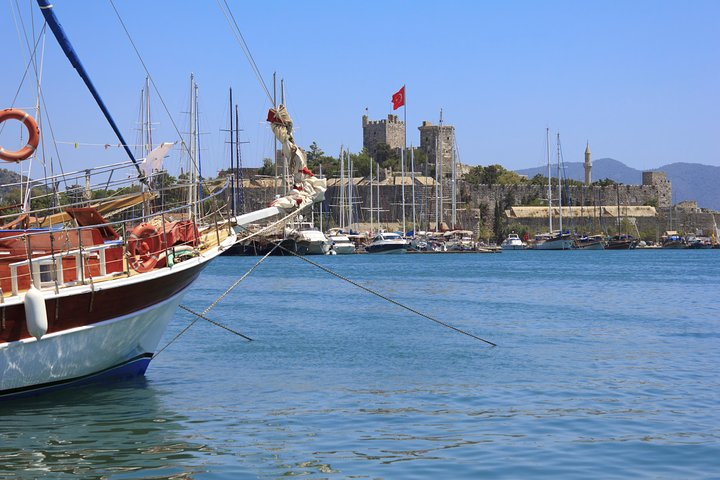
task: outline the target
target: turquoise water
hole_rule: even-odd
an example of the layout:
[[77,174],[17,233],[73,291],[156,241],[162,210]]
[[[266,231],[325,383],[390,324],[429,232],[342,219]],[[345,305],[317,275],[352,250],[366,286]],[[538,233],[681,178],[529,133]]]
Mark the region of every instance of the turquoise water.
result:
[[[153,360],[145,379],[0,404],[0,476],[4,478],[194,478],[198,479],[273,478],[296,475],[305,478],[720,478],[720,299],[720,251],[508,252],[497,254],[313,257],[325,266],[438,319],[499,344],[495,349],[378,299],[295,258],[270,258],[207,315],[256,340],[251,343],[201,320]],[[200,312],[259,259],[223,256],[208,268],[183,304]],[[180,310],[161,344],[166,344],[193,320]]]

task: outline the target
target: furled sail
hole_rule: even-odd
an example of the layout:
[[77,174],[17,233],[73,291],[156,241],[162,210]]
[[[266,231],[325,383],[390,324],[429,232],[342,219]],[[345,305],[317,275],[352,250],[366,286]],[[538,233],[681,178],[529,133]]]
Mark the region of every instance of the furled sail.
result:
[[295,144],[292,133],[293,127],[293,122],[284,105],[279,105],[277,109],[269,109],[267,120],[271,123],[271,127],[275,136],[281,144],[283,155],[287,161],[289,170],[292,174],[293,184],[288,194],[274,201],[270,204],[287,212],[303,208],[308,205],[322,201],[327,188],[326,180],[316,177],[307,167],[305,152]]

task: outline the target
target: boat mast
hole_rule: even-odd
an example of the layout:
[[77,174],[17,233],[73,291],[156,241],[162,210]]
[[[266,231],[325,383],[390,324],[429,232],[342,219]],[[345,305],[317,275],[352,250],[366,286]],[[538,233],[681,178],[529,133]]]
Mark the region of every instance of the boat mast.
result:
[[242,158],[240,147],[240,143],[248,143],[247,141],[241,142],[240,140],[239,117],[239,108],[237,104],[235,106],[235,147],[236,151],[235,158],[236,158],[235,167],[236,168],[234,178],[235,178],[236,186],[235,190],[238,194],[238,198],[236,202],[236,207],[239,202],[239,210],[243,213],[245,213],[245,204],[243,180],[242,167],[243,169]]
[[231,191],[231,211],[233,216],[237,216],[237,213],[235,183],[234,175],[236,172],[234,158],[234,142],[233,119],[233,106],[232,87],[229,88],[229,98],[230,134],[230,171],[232,176]]
[[549,134],[549,127],[546,127],[546,152],[548,172],[548,190],[547,194],[548,198],[548,209],[549,229],[549,233],[553,233],[552,210],[552,201],[551,168],[550,157]]
[[442,138],[443,126],[443,111],[441,107],[440,112],[440,124],[438,133],[439,145],[439,150],[437,155],[439,166],[435,168],[440,171],[438,176],[439,182],[439,196],[438,200],[439,208],[439,215],[438,230],[440,229],[439,225],[444,221],[444,198],[443,177],[444,173],[443,168],[443,142]]
[[457,224],[457,203],[456,199],[457,189],[456,184],[457,176],[456,178],[457,172],[456,160],[457,158],[457,144],[456,141],[453,149],[452,162],[452,176],[451,193],[452,197],[451,201],[452,223],[453,230]]
[[370,156],[370,173],[369,177],[370,191],[370,232],[372,233],[374,229],[373,218],[373,209],[374,205],[373,198],[373,166],[374,160]]
[[[275,198],[278,198],[278,167],[277,148],[278,142],[276,137],[274,137],[273,158],[273,162],[275,171],[274,178],[274,192]],[[277,112],[278,106],[277,100],[276,83],[276,72],[273,72],[273,107]]]
[[440,216],[439,209],[440,211],[439,196],[440,195],[439,188],[439,175],[440,167],[439,163],[440,151],[440,129],[438,129],[438,135],[436,136],[435,149],[435,222],[436,220],[435,228],[435,232],[439,231],[440,227]]
[[[289,182],[290,184],[290,176],[288,171],[288,167],[287,158],[282,154],[283,164],[283,175],[284,195],[287,195],[290,187]],[[280,84],[281,104],[285,106],[284,85],[284,79],[280,79]]]
[[347,201],[348,207],[348,230],[351,231],[353,222],[352,194],[353,178],[353,169],[352,160],[348,149],[345,153],[346,154],[348,169],[348,192]]
[[44,17],[60,46],[73,67],[75,68],[98,105],[136,169],[142,182],[147,182],[144,176],[137,161],[107,108],[91,80],[69,40],[53,11],[53,6],[49,0],[36,0]]
[[413,233],[413,237],[415,237],[415,233],[417,228],[416,223],[416,203],[415,180],[415,175],[414,152],[414,148],[411,147],[410,153],[411,157],[411,171],[412,193],[413,200],[412,203],[412,211]]
[[343,160],[344,152],[344,148],[341,144],[340,155],[339,154],[340,165],[340,182],[339,186],[340,194],[339,206],[340,212],[340,225],[341,229],[345,230],[345,190],[344,158]]
[[150,89],[149,76],[146,76],[145,94],[146,106],[146,118],[147,122],[146,127],[146,146],[145,157],[147,158],[148,154],[152,151],[153,147],[152,132],[151,113],[150,94]]
[[558,131],[557,136],[557,167],[558,189],[558,195],[559,217],[559,231],[562,236],[563,230],[563,221],[562,210],[563,208],[562,201],[561,162],[561,156],[560,135]]

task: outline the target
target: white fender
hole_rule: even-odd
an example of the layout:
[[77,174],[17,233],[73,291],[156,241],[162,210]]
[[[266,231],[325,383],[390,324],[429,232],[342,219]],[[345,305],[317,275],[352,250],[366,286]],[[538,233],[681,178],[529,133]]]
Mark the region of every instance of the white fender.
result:
[[27,292],[24,299],[25,312],[27,328],[30,334],[39,340],[48,330],[47,314],[46,309],[44,295],[36,288],[32,285]]

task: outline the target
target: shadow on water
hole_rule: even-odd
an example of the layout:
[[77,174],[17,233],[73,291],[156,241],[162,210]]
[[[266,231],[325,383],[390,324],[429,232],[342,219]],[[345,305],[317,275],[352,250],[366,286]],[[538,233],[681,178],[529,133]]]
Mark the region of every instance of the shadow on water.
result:
[[94,385],[72,390],[61,391],[43,396],[6,401],[1,404],[0,417],[0,468],[4,478],[159,478],[185,478],[202,470],[200,456],[208,452],[205,444],[189,442],[185,439],[182,424],[187,419],[162,406],[158,399],[159,394],[143,377],[107,385]]

